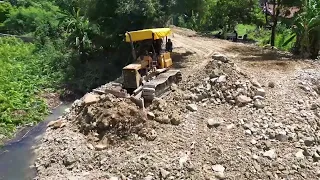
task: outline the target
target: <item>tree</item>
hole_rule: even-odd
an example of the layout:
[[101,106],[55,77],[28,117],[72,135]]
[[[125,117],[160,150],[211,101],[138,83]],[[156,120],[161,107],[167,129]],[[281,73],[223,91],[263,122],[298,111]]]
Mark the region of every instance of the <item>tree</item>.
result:
[[211,24],[215,25],[216,27],[214,28],[218,28],[218,27],[222,28],[226,31],[234,30],[235,26],[239,23],[246,23],[250,24],[254,22],[258,24],[262,24],[263,20],[262,16],[262,12],[256,10],[259,8],[258,3],[258,1],[244,0],[218,0],[216,4],[212,7],[211,11],[212,13]]
[[[281,16],[284,18],[286,18],[286,12],[289,11],[290,11],[290,7],[295,6],[301,6],[301,0],[271,0],[271,8],[272,6],[271,15],[271,34],[270,43],[272,47],[275,45],[276,33],[277,26],[280,20],[281,20],[280,17]],[[269,6],[267,2],[267,4],[267,9]]]
[[3,2],[1,3],[0,4],[0,23],[3,23],[7,18],[10,12],[13,8],[11,4],[8,2]]
[[288,40],[288,42],[292,40],[295,36],[296,38],[296,48],[298,49],[298,53],[302,54],[305,57],[314,59],[317,58],[320,48],[320,2],[316,0],[305,0],[305,1],[300,13],[295,17],[293,29],[294,34],[291,39]]
[[73,12],[72,13],[66,12],[60,12],[64,15],[60,18],[60,21],[59,26],[61,26],[65,28],[65,32],[67,37],[67,41],[66,41],[69,46],[78,51],[79,56],[82,63],[85,62],[86,58],[85,60],[86,55],[88,55],[86,50],[92,48],[92,44],[91,39],[92,35],[97,34],[98,34],[98,30],[97,26],[89,21],[88,17],[85,16],[80,14],[81,9],[79,8],[73,8]]

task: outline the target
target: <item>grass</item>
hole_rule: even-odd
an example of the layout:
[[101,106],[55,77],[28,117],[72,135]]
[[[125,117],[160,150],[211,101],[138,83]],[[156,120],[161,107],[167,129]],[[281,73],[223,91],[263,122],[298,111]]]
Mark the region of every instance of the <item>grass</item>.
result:
[[238,25],[237,25],[236,29],[239,35],[243,35],[249,33],[251,33],[255,31],[257,27],[254,25],[248,25],[240,24]]
[[[263,46],[269,44],[270,39],[271,35],[271,30],[266,29],[257,27],[258,26],[254,25],[239,24],[236,28],[238,32],[239,36],[240,35],[248,34],[248,38],[254,40],[258,41],[258,45]],[[277,32],[275,41],[275,45],[278,49],[288,51],[293,45],[295,41],[291,41],[290,43],[286,44],[285,43],[291,36],[292,31],[281,26],[281,25],[277,27]]]
[[25,43],[17,39],[10,37],[4,37],[0,39],[0,115],[0,134],[10,137],[15,130],[17,126],[28,124],[32,124],[41,121],[48,112],[47,106],[42,98],[38,96],[43,89],[51,87],[59,80],[59,73],[53,73],[53,69],[51,69],[52,58],[44,56],[43,52],[37,50],[36,45],[29,43]]
[[[264,28],[258,27],[256,25],[244,24],[238,24],[236,27],[239,36],[242,36],[246,34],[248,35],[248,39],[257,41],[258,46],[264,46],[270,43],[271,32],[272,31]],[[293,47],[295,40],[294,40],[289,43],[285,43],[291,36],[292,31],[280,25],[279,24],[277,31],[277,33],[275,41],[275,45],[278,49],[286,51],[288,51]],[[220,31],[218,30],[213,30],[215,31],[211,31],[211,34],[216,34]]]

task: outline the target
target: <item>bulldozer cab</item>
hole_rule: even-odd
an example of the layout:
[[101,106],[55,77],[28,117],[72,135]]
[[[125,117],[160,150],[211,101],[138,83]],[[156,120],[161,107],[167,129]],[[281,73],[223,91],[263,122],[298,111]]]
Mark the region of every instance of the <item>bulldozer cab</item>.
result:
[[[125,35],[125,41],[131,43],[132,51],[133,58],[136,60],[138,56],[148,51],[149,56],[151,52],[153,55],[158,54],[158,55],[161,53],[163,37],[164,39],[165,37],[167,42],[167,38],[171,33],[171,29],[169,28],[156,28],[154,29],[148,29],[135,31],[127,32]],[[140,46],[144,47],[141,53],[141,49],[140,47],[138,51],[135,50],[134,43],[138,43]]]
[[131,44],[132,51],[132,55],[134,59],[134,63],[130,64],[123,68],[124,84],[125,89],[135,89],[139,87],[145,79],[149,79],[147,78],[158,69],[162,69],[170,67],[172,65],[172,61],[170,56],[170,52],[162,52],[162,46],[164,37],[167,42],[167,36],[171,35],[171,28],[157,28],[155,29],[149,29],[127,32],[125,35],[125,41]]

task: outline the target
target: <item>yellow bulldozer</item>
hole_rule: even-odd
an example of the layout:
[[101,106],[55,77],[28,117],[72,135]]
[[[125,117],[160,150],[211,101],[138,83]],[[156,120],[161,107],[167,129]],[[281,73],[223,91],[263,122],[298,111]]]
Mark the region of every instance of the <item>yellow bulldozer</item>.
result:
[[144,107],[145,102],[151,102],[154,98],[162,96],[170,87],[173,83],[178,84],[182,79],[181,71],[172,67],[173,63],[170,52],[165,50],[163,47],[163,39],[167,44],[168,40],[168,36],[172,34],[171,28],[156,28],[154,29],[149,29],[127,32],[125,34],[125,41],[131,44],[132,54],[135,61],[132,63],[124,67],[122,71],[122,77],[119,83],[116,84],[122,87],[120,88],[110,87],[104,91],[119,96],[130,96],[133,101],[140,106]]

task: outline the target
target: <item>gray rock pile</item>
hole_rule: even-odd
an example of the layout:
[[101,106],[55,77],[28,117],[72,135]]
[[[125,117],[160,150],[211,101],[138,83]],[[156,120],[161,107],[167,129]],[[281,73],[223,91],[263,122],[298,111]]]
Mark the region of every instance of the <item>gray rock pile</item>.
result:
[[[186,94],[185,98],[192,101],[199,102],[210,102],[216,104],[227,103],[241,107],[244,106],[249,105],[260,109],[265,107],[264,100],[266,97],[266,92],[259,83],[255,80],[249,80],[238,72],[232,63],[224,56],[219,54],[214,56],[214,60],[213,60],[207,65],[205,69],[207,76],[197,83],[195,83],[188,88],[191,92],[190,94]],[[192,111],[195,110],[189,104],[188,109]]]
[[318,71],[314,69],[308,69],[304,70],[301,70],[298,75],[297,78],[299,84],[298,86],[302,89],[308,94],[315,96],[316,96],[320,95],[320,75]]

